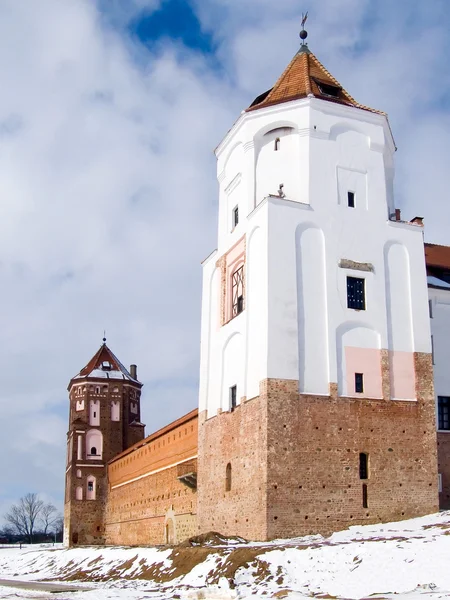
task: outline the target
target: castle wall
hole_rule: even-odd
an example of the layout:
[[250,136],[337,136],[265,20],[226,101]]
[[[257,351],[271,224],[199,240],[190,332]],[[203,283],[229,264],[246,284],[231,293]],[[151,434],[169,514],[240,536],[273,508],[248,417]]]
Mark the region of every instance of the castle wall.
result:
[[138,444],[117,456],[108,466],[109,493],[105,513],[105,538],[107,544],[143,545],[148,544],[176,543],[196,534],[197,495],[195,491],[177,478],[191,472],[197,474],[197,446],[198,424],[197,411],[195,410],[148,437]]
[[[200,487],[199,494],[199,531],[215,529],[227,535],[238,535],[257,540],[319,533],[328,534],[351,525],[405,519],[434,512],[438,509],[436,443],[433,387],[430,354],[415,354],[415,365],[417,376],[417,401],[408,402],[388,400],[389,388],[385,386],[386,400],[338,397],[336,384],[332,384],[329,397],[298,394],[298,380],[267,380],[261,383],[261,393],[259,397],[244,403],[233,412],[219,414],[200,425],[199,440]],[[367,480],[360,480],[359,453],[368,453],[369,475]],[[230,461],[233,466],[232,494],[224,492],[226,464]],[[362,484],[367,485],[367,508],[363,507]],[[383,370],[389,369],[388,360],[383,361]],[[217,440],[216,446],[208,451],[212,440]],[[248,448],[241,457],[239,447]],[[267,454],[262,450],[267,443]]]
[[[240,535],[248,539],[261,540],[266,539],[266,520],[267,504],[266,500],[267,418],[266,406],[259,396],[237,406],[233,412],[220,412],[214,417],[206,420],[206,410],[200,414],[199,433],[199,449],[198,528],[200,532],[217,531],[229,535]],[[231,480],[230,490],[226,490],[227,464],[231,464]]]
[[[268,539],[315,533],[328,534],[352,525],[401,520],[438,511],[436,441],[434,418],[434,398],[430,355],[423,354],[414,356],[418,382],[417,401],[411,402],[337,397],[332,385],[332,397],[326,397],[297,394],[297,382],[269,380],[268,385],[268,438],[269,458],[267,484],[268,506]],[[359,453],[367,453],[369,468],[368,479],[360,480],[359,465]],[[367,508],[363,507],[363,485],[367,485]]]

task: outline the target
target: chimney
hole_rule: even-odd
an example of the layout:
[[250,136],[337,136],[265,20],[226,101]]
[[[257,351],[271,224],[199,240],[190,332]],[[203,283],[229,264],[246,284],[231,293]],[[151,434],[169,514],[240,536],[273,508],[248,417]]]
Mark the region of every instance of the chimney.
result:
[[130,364],[130,373],[131,377],[135,380],[137,380],[137,366],[136,364],[132,364],[131,366]]
[[395,209],[395,220],[397,221],[401,221],[401,210],[399,209]]
[[421,217],[415,216],[410,222],[410,223],[415,224],[422,227],[424,226],[423,223],[423,217]]

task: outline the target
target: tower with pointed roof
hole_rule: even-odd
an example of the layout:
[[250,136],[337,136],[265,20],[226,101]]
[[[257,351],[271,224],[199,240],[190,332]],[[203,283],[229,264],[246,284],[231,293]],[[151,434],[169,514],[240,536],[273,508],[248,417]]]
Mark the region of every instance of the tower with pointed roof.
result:
[[128,371],[106,344],[105,338],[100,348],[83,369],[71,379],[68,388],[70,405],[69,420],[69,430],[67,436],[67,456],[64,519],[64,540],[66,545],[104,544],[104,513],[108,495],[107,464],[116,455],[144,438],[144,427],[140,419],[140,400],[142,384],[137,380],[137,366],[132,364]]
[[204,261],[199,412],[198,489],[198,520],[201,533],[209,530],[261,540],[337,530],[350,524],[400,519],[430,513],[437,509],[436,440],[430,335],[422,229],[419,224],[401,221],[399,211],[395,209],[393,189],[395,145],[386,114],[357,102],[319,61],[304,43],[273,87],[259,96],[241,115],[216,149],[219,188],[217,249]]

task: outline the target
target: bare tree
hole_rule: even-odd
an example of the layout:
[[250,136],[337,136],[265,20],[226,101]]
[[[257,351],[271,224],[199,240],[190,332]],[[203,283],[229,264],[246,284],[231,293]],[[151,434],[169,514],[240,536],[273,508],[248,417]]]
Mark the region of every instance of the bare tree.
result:
[[44,535],[47,535],[52,528],[52,526],[57,519],[59,515],[55,506],[51,502],[43,505],[40,511],[39,515],[40,519],[39,519],[42,524],[43,530]]
[[13,505],[10,510],[5,516],[5,520],[9,523],[18,534],[24,536],[31,544],[33,541],[33,536],[37,522],[44,506],[44,503],[36,493],[29,493],[20,499],[18,503]]
[[53,533],[55,536],[55,541],[60,540],[58,541],[63,541],[64,519],[63,517],[59,512],[58,515],[54,521],[53,520],[52,529]]

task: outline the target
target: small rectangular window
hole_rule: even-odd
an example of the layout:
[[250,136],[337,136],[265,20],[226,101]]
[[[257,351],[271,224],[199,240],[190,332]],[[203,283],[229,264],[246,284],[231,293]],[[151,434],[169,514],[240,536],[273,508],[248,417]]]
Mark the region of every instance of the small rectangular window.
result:
[[351,207],[355,207],[355,193],[351,191],[348,191],[348,206]]
[[230,408],[232,412],[236,407],[237,405],[237,386],[235,385],[230,387]]
[[360,479],[363,480],[367,480],[368,478],[368,454],[364,453],[360,453],[359,458],[359,471]]
[[431,348],[432,360],[432,364],[435,365],[435,361],[434,346],[434,338],[432,334],[431,337]]
[[93,486],[93,482],[89,481],[88,484],[88,490],[89,492],[93,492],[94,487]]
[[438,396],[438,430],[450,430],[450,397]]
[[433,318],[433,310],[432,301],[430,298],[428,302],[429,306],[429,317],[432,318]]
[[353,277],[347,276],[347,306],[352,309],[359,310],[365,310],[365,278],[359,278]]
[[237,205],[233,210],[233,227],[234,229],[237,225],[239,221],[239,209]]
[[440,493],[444,492],[443,491],[442,475],[440,472],[438,475],[438,492]]
[[362,502],[363,508],[368,508],[368,493],[367,484],[363,484],[362,487]]
[[355,392],[358,393],[363,393],[364,389],[363,380],[363,374],[361,373],[355,373]]

